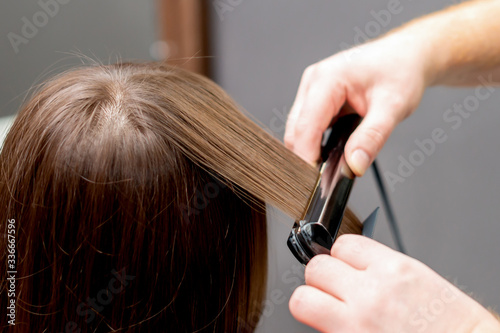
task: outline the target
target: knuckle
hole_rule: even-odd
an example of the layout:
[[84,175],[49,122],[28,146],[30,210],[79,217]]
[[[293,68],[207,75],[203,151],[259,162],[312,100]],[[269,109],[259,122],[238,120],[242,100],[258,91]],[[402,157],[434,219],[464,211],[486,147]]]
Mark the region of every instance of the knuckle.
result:
[[285,146],[290,149],[292,149],[294,145],[294,135],[290,133],[285,133],[284,140]]
[[390,128],[394,126],[405,118],[408,112],[411,107],[409,104],[408,99],[398,93],[384,92],[381,98],[384,102],[385,108],[386,111],[379,115],[384,118],[384,123]]
[[307,116],[308,115],[304,116],[303,115],[296,118],[295,124],[296,132],[299,134],[303,134],[309,130],[311,129],[309,128],[308,127]]
[[300,141],[304,141],[315,145],[320,146],[323,135],[323,129],[321,125],[317,123],[313,122],[306,118],[302,118],[297,120],[296,126],[297,130],[296,134],[300,137]]
[[306,284],[314,279],[315,276],[318,271],[318,268],[324,265],[325,261],[326,260],[327,260],[329,256],[327,255],[315,255],[309,262],[306,266],[304,273]]
[[294,314],[302,312],[302,309],[307,309],[308,305],[309,295],[307,287],[303,285],[302,285],[298,287],[297,287],[293,293],[290,299],[289,304],[289,308],[293,315]]
[[408,101],[400,95],[398,94],[393,94],[387,99],[391,102],[389,102],[390,109],[397,111],[396,114],[400,114],[401,112],[399,111],[406,109],[408,106]]
[[352,239],[352,235],[346,234],[342,234],[336,239],[333,245],[333,247],[338,249],[347,246],[351,243]]
[[311,65],[310,65],[304,70],[303,77],[304,80],[308,80],[312,78],[313,78],[316,73],[317,69],[317,65],[315,64]]
[[388,274],[401,277],[408,275],[408,274],[411,270],[411,262],[407,260],[404,260],[404,258],[395,258],[393,259],[388,261],[386,269]]
[[335,242],[332,248],[332,256],[334,253],[347,252],[351,252],[357,254],[362,253],[365,248],[365,240],[362,236],[351,234],[344,234],[339,236]]
[[[365,138],[377,147],[382,147],[386,140],[386,136],[383,130],[377,128],[369,127],[371,128],[366,128],[363,132]],[[366,152],[369,154],[374,154],[371,152]],[[369,156],[372,158],[375,156]]]

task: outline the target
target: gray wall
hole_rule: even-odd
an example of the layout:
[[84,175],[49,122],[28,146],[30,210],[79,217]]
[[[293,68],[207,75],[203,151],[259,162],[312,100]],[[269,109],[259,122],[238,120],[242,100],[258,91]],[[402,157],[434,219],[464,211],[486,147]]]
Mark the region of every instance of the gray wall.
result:
[[[420,106],[413,116],[398,127],[379,156],[379,165],[387,172],[398,174],[399,158],[415,158],[417,146],[413,141],[430,138],[433,129],[442,128],[447,137],[445,142],[437,144],[434,152],[425,158],[403,182],[395,184],[394,191],[389,190],[401,227],[404,240],[410,255],[422,261],[441,274],[460,285],[466,292],[472,292],[483,305],[500,307],[500,289],[497,284],[500,271],[500,224],[499,220],[500,172],[500,133],[497,129],[500,119],[498,108],[500,100],[500,87],[496,88],[462,124],[445,122],[442,117],[452,105],[471,101],[474,89],[454,89],[438,87],[428,90]],[[352,1],[328,1],[270,0],[235,1],[223,0],[232,10],[221,12],[212,6],[214,46],[214,77],[244,107],[254,115],[277,136],[283,138],[285,114],[292,105],[302,72],[309,65],[355,43],[360,31],[367,34],[378,25],[381,33],[413,18],[449,5],[451,1],[420,1],[400,0],[401,12],[382,24],[377,22],[371,12],[387,9],[389,0]],[[293,222],[279,214],[271,223],[270,290],[290,296],[295,283],[293,269],[295,262],[284,244]],[[303,332],[308,330],[295,323],[282,299],[268,295],[268,316],[264,316],[260,332]],[[356,181],[350,204],[360,218],[365,218],[380,202],[371,172]],[[393,247],[385,216],[381,216],[375,231],[375,239]]]
[[[105,1],[93,0],[84,1],[62,0],[25,1],[5,0],[0,6],[0,97],[0,116],[14,114],[18,109],[27,92],[31,87],[56,73],[82,63],[84,56],[104,62],[112,61],[118,59],[151,59],[150,49],[156,38],[156,11],[154,0],[109,0]],[[57,6],[41,6],[40,3],[57,3]]]
[[[397,128],[380,155],[379,162],[385,171],[398,173],[399,155],[407,160],[417,147],[413,141],[429,138],[434,128],[442,128],[449,139],[437,145],[436,150],[401,183],[397,184],[391,195],[409,253],[445,276],[457,281],[468,292],[473,292],[484,305],[500,306],[500,290],[496,283],[500,265],[500,246],[497,241],[500,231],[498,198],[500,193],[500,181],[498,161],[500,134],[495,129],[500,117],[497,107],[500,97],[500,87],[455,129],[443,120],[443,114],[456,103],[462,103],[475,90],[435,88],[427,92],[421,105],[414,115]],[[231,10],[217,13],[215,6],[211,6],[214,72],[215,79],[242,105],[278,137],[283,136],[286,113],[292,105],[301,74],[305,67],[355,42],[358,29],[364,31],[367,23],[377,22],[370,12],[387,9],[388,0],[353,1],[243,0],[217,0],[209,3],[227,4]],[[33,17],[42,9],[36,2],[6,0],[0,6],[0,60],[0,115],[15,114],[28,88],[48,76],[81,62],[78,53],[106,62],[119,56],[123,59],[153,59],[155,54],[151,50],[156,38],[156,20],[153,0],[72,1],[59,7],[59,12],[48,19],[16,53],[8,38],[10,32],[22,36],[23,16],[33,24]],[[262,332],[307,332],[306,328],[296,323],[289,313],[287,299],[302,278],[302,270],[289,253],[284,243],[293,222],[278,212],[270,211],[271,220],[269,296],[262,323],[258,329]],[[372,175],[368,174],[357,181],[350,204],[362,219],[380,204]],[[447,1],[419,1],[401,0],[402,12],[392,17],[381,32],[417,16],[444,7]],[[375,239],[389,245],[393,245],[383,214],[375,231]]]

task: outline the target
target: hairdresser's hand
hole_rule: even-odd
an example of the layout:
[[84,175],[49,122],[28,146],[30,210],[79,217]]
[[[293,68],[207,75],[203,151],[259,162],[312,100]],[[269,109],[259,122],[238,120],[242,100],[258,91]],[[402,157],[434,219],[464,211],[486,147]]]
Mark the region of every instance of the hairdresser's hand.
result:
[[418,261],[393,250],[371,239],[356,235],[343,235],[334,244],[331,255],[319,255],[313,258],[307,266],[305,271],[306,285],[296,289],[289,302],[291,312],[296,319],[322,332],[454,332],[500,332],[500,324],[487,310],[428,267]]
[[412,113],[420,102],[426,83],[422,61],[423,56],[417,43],[407,37],[394,34],[334,55],[308,67],[303,74],[295,101],[288,118],[284,140],[287,147],[307,161],[314,164],[319,157],[322,134],[329,126],[332,120],[339,112],[344,103],[348,102],[364,119],[362,123],[349,139],[346,148],[346,159],[353,172],[360,176],[367,170],[397,124]]

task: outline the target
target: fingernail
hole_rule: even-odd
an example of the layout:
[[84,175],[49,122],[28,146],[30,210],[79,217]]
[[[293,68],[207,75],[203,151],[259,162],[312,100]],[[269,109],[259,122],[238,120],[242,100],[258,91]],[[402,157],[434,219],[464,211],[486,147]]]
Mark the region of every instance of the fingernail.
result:
[[358,149],[354,151],[354,152],[351,156],[351,164],[350,166],[353,172],[359,176],[362,176],[370,165],[370,159],[368,155],[365,151],[361,149]]

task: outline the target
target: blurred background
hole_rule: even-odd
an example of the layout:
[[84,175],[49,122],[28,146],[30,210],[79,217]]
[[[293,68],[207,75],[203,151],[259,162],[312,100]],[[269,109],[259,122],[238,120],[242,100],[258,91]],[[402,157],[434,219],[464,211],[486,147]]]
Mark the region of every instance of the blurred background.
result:
[[[379,35],[415,17],[440,9],[454,2],[447,0],[300,1],[296,0],[156,0],[125,0],[89,1],[53,0],[28,1],[5,0],[0,6],[0,30],[2,35],[0,50],[0,134],[4,134],[30,88],[56,73],[92,60],[108,63],[120,60],[163,60],[212,77],[244,108],[275,136],[282,139],[287,114],[293,103],[302,72],[309,65],[350,46]],[[428,90],[416,113],[396,129],[378,158],[401,228],[403,239],[409,253],[455,283],[485,306],[499,307],[500,239],[500,165],[500,133],[497,129],[500,118],[500,88],[491,88],[488,98],[477,103],[468,118],[461,118],[459,126],[452,127],[443,118],[448,110],[460,105],[465,106],[473,99],[475,89],[455,89],[439,87]],[[269,213],[270,248],[268,297],[258,332],[313,332],[294,320],[288,309],[288,300],[295,287],[303,282],[303,269],[288,251],[285,243],[293,221],[272,209]],[[370,171],[357,181],[349,204],[362,220],[381,202]],[[434,152],[426,154],[417,143],[429,139],[436,128],[442,128],[447,138],[446,142],[436,143]],[[375,239],[394,248],[386,217],[382,213],[375,230]],[[390,175],[400,175],[399,182],[388,183]],[[387,10],[397,3],[397,12]]]

